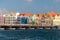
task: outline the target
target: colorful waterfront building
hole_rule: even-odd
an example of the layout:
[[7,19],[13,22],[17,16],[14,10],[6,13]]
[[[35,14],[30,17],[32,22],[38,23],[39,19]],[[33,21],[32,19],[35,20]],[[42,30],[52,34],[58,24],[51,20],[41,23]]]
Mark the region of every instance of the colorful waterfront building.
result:
[[4,23],[4,18],[1,11],[0,14],[0,25],[3,25]]
[[35,24],[36,22],[36,15],[31,13],[24,13],[24,16],[28,18],[28,24]]
[[17,23],[20,24],[28,24],[28,19],[27,15],[26,15],[23,13],[19,14],[19,16],[17,18]]
[[46,14],[43,15],[41,19],[41,26],[52,26],[53,25],[53,21],[50,16],[50,15],[46,13]]
[[54,20],[53,21],[53,26],[59,26],[60,24],[60,14],[59,16],[57,15],[56,15]]
[[29,22],[28,20],[29,24],[36,24],[36,15],[32,16],[30,16],[29,18]]
[[7,12],[5,15],[5,24],[16,24],[16,12]]

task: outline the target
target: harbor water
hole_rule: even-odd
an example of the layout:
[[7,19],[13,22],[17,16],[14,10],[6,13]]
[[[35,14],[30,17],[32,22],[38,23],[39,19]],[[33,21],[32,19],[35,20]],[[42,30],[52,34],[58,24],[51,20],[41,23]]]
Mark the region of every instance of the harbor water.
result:
[[40,30],[36,29],[37,30],[30,29],[32,30],[26,29],[28,30],[0,30],[0,40],[60,40],[60,30],[56,29],[38,29]]

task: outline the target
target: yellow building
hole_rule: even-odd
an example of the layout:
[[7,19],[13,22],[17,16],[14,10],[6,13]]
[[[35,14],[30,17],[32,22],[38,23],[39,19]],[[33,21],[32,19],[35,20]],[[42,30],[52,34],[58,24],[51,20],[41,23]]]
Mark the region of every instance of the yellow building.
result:
[[60,16],[57,16],[56,14],[55,19],[53,19],[53,26],[59,26],[60,24]]

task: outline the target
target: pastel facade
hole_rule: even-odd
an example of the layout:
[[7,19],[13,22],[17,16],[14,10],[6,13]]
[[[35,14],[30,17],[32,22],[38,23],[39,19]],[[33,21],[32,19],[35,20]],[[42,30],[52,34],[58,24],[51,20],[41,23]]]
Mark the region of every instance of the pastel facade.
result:
[[16,24],[16,14],[14,12],[10,12],[6,14],[5,17],[5,24]]
[[28,20],[29,24],[36,24],[36,15],[32,16],[30,16],[29,18],[29,22]]
[[4,24],[4,18],[1,12],[0,14],[0,25]]
[[[31,13],[19,13],[19,12],[17,13],[17,12],[7,12],[4,17],[4,16],[0,13],[0,24],[36,24],[36,25],[41,25],[41,26],[52,26],[52,25],[60,25],[60,14],[59,13],[55,13],[55,12],[48,12],[49,13],[41,14],[41,13],[38,16],[36,14],[31,14]],[[19,17],[19,21],[17,21],[18,17]],[[43,17],[44,16],[44,17]],[[21,19],[21,20],[20,20]],[[25,21],[26,21],[26,22]],[[19,23],[18,23],[19,22]],[[24,23],[25,22],[25,23]]]
[[49,17],[47,17],[43,16],[41,19],[41,26],[52,26],[53,24],[53,20]]
[[60,16],[57,16],[56,14],[55,19],[53,19],[53,25],[56,26],[56,25],[59,26],[60,24]]

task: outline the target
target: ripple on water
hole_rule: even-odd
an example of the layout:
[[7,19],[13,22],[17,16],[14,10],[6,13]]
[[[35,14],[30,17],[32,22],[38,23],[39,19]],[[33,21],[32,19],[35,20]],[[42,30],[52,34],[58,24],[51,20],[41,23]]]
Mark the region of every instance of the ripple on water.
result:
[[59,40],[60,38],[60,30],[4,30],[2,31],[1,29],[0,34],[0,40]]

